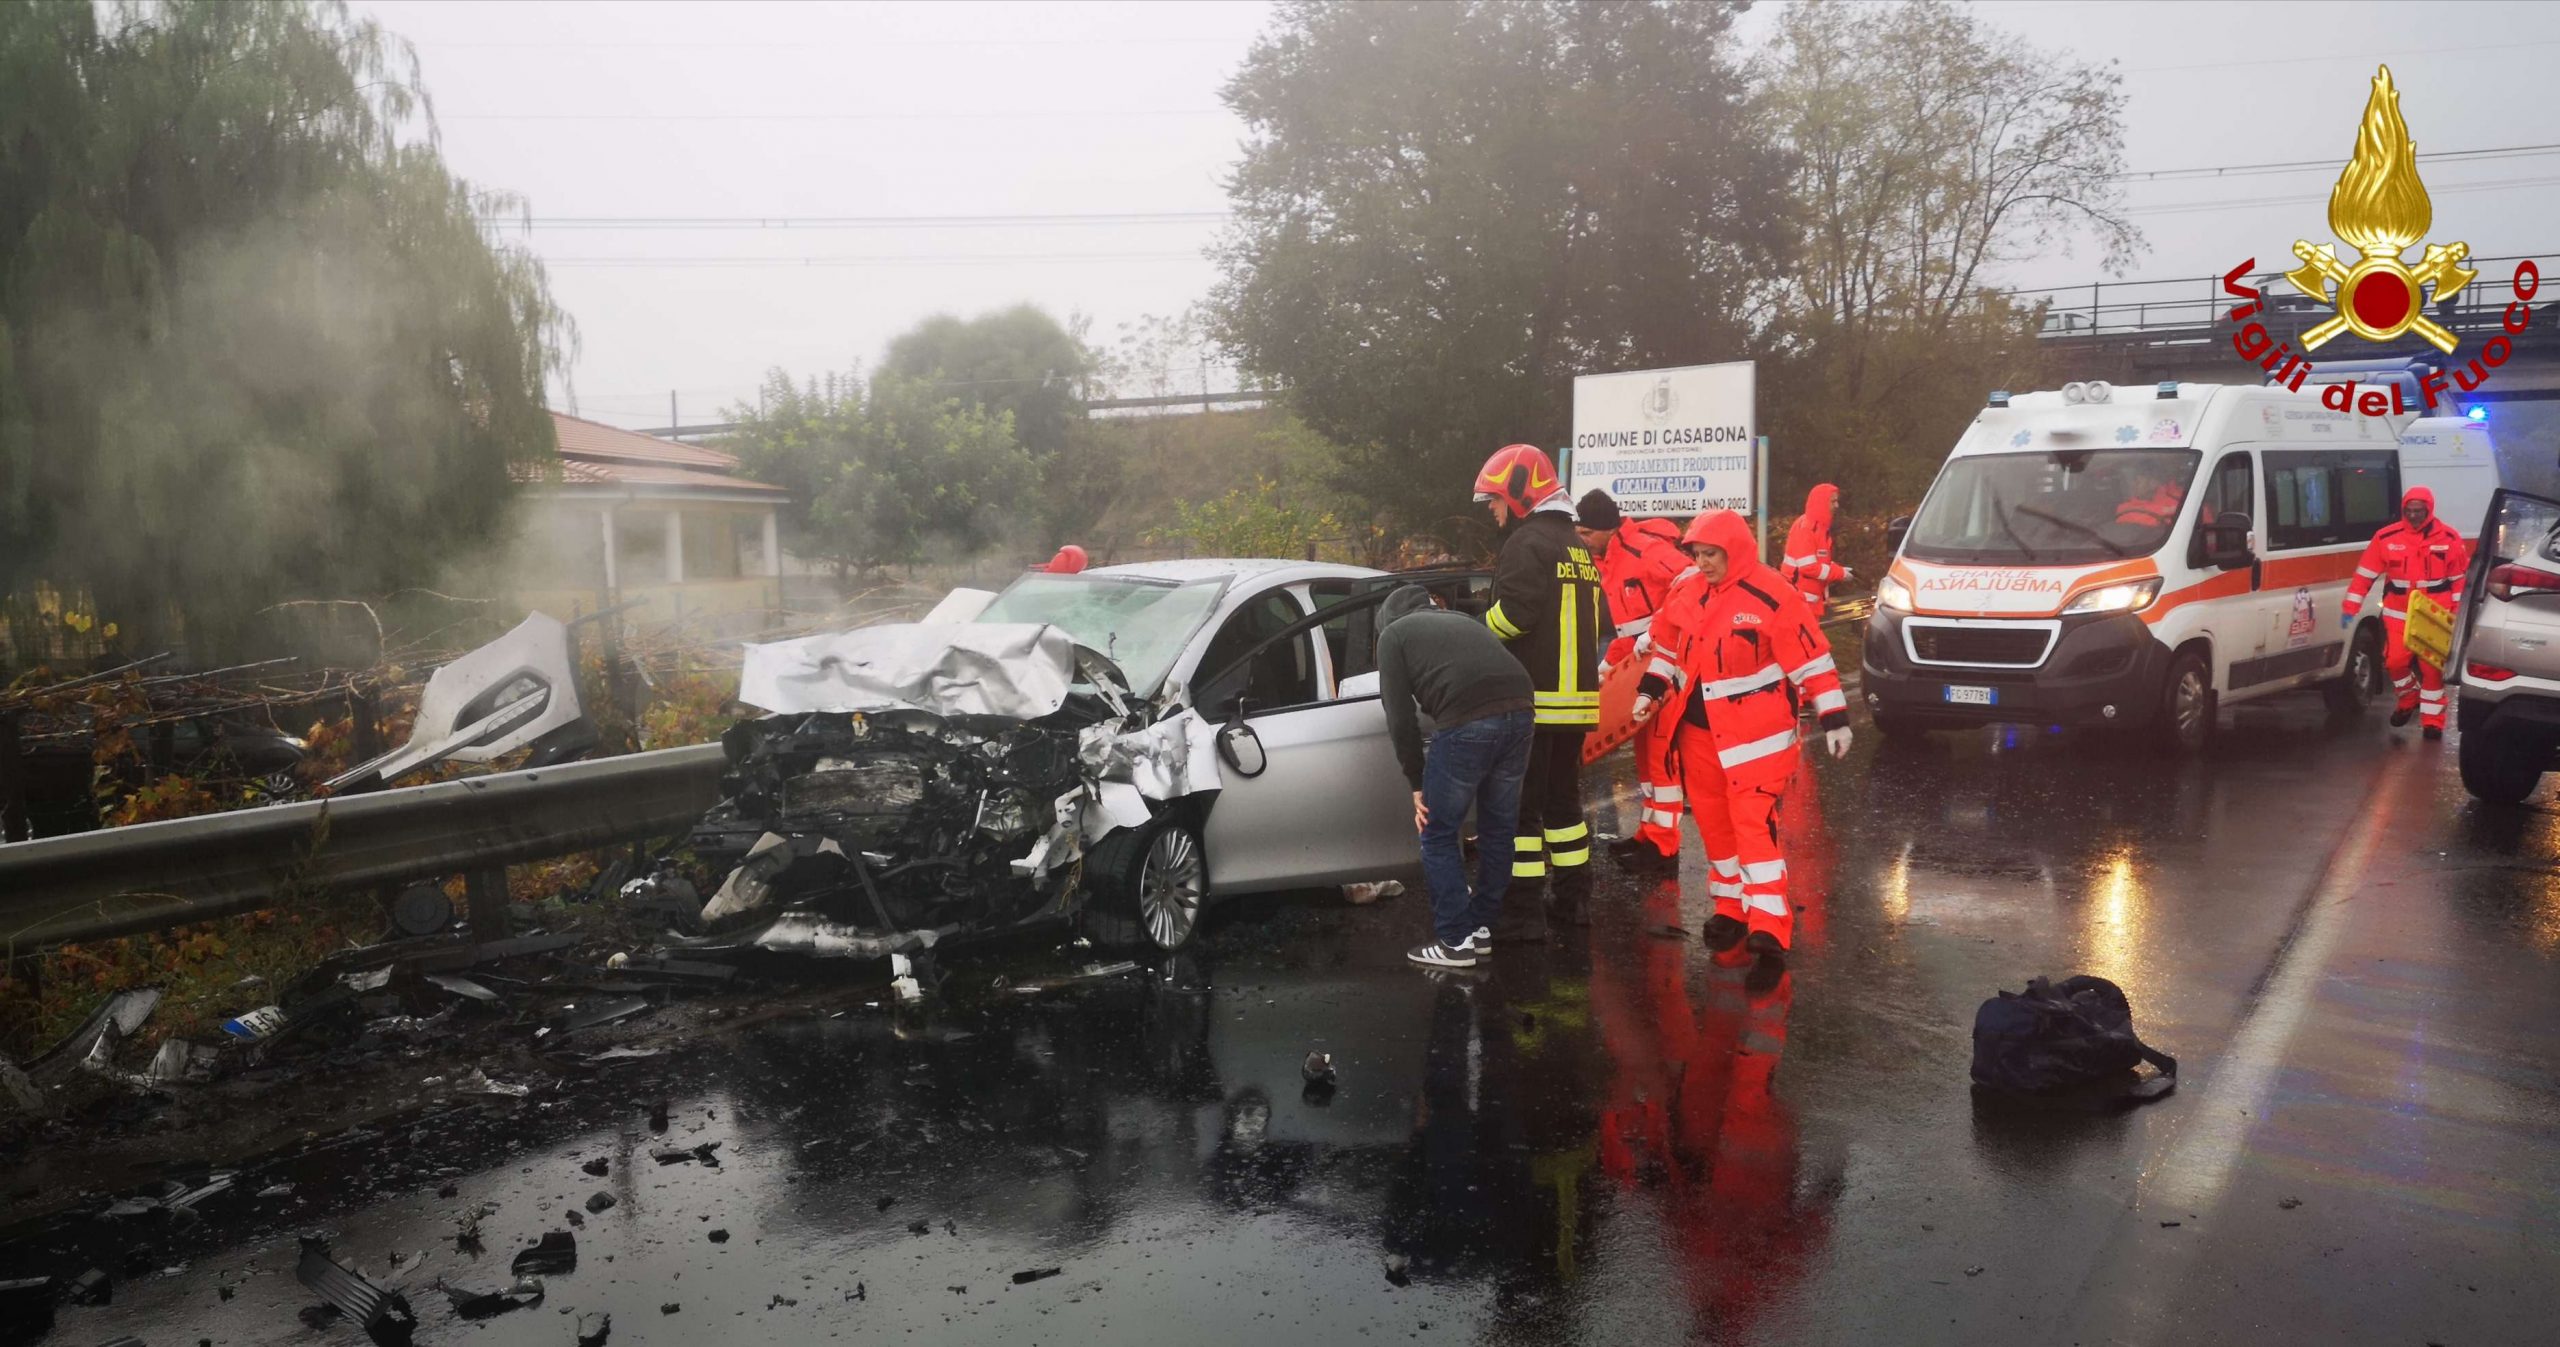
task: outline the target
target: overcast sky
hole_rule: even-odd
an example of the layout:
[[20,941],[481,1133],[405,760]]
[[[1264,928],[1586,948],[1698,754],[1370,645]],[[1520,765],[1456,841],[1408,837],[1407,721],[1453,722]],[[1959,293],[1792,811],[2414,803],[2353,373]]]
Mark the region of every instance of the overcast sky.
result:
[[[970,313],[1022,301],[1089,316],[1103,345],[1130,319],[1174,312],[1205,295],[1215,271],[1199,254],[1225,205],[1221,184],[1242,132],[1216,95],[1269,15],[1256,3],[929,4],[553,3],[376,0],[358,5],[417,46],[451,166],[476,184],[523,196],[536,222],[529,235],[582,334],[574,397],[581,413],[627,426],[663,425],[672,389],[687,423],[711,420],[776,365],[799,374],[866,367],[895,334],[934,312]],[[2560,4],[2333,3],[1985,3],[1979,12],[2026,44],[2120,63],[2129,95],[2126,166],[2137,174],[2128,198],[2152,245],[2130,276],[2201,277],[2255,254],[2263,269],[2300,237],[2325,238],[2326,193],[2351,147],[2374,63],[2390,62],[2435,205],[2435,238],[2467,240],[2481,258],[2560,249],[2560,110],[2548,73],[2560,51]],[[2080,284],[2102,275],[2086,251],[2002,279],[2024,285]],[[2303,162],[2316,167],[2201,177],[2177,172]],[[2435,153],[2513,148],[2537,152],[2431,164]],[[901,217],[939,217],[930,225],[816,224]],[[705,227],[742,216],[794,222],[766,227]],[[1765,4],[1744,21],[1755,38],[1775,15]],[[1037,217],[1117,215],[1108,223],[1040,221]]]

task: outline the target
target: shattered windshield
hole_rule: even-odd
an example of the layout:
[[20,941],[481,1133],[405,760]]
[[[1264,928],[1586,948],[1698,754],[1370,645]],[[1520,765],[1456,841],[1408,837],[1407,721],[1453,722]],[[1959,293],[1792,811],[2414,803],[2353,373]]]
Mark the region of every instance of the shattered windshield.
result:
[[2195,451],[2165,449],[2094,449],[1960,457],[1947,463],[1910,529],[1904,554],[1919,561],[2026,565],[2085,564],[2152,554],[2168,539],[2202,456]]
[[1225,586],[1223,579],[1178,584],[1123,576],[1030,573],[1016,580],[979,615],[978,622],[1048,623],[1067,631],[1081,644],[1107,655],[1127,677],[1132,691],[1141,697],[1153,695],[1193,634],[1214,609]]

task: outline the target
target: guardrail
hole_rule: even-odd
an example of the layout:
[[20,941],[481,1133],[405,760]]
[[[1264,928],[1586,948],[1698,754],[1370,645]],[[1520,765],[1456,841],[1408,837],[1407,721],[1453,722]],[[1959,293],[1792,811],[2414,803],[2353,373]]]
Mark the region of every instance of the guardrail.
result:
[[[2244,302],[2225,293],[2219,275],[2193,278],[2089,283],[2054,287],[2020,287],[2003,292],[2010,301],[2026,308],[2047,304],[2041,336],[2049,339],[2187,334],[2211,329],[2232,306]],[[2463,265],[2478,272],[2478,278],[2447,302],[2426,307],[2428,316],[2456,333],[2496,327],[2507,304],[2514,299],[2514,265],[2527,257],[2469,258]],[[2300,317],[2308,325],[2334,315],[2335,307],[2300,294],[2283,278],[2299,261],[2290,254],[2260,261],[2273,263],[2246,282],[2259,288],[2268,313],[2277,318]]]
[[302,802],[0,845],[0,946],[13,953],[41,945],[142,932],[268,906],[295,892],[376,885],[474,871],[670,834],[686,828],[716,801],[725,754],[715,743],[330,799]]

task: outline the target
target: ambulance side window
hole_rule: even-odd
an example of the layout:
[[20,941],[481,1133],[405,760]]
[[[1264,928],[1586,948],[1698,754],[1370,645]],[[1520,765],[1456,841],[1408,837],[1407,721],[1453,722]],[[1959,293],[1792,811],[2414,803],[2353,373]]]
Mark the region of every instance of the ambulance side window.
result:
[[2268,504],[2265,534],[2271,551],[2337,544],[2349,540],[2349,532],[2340,517],[2336,461],[2340,455],[2326,451],[2269,450],[2264,453]]
[[2400,489],[2397,454],[2389,451],[2337,453],[2339,482],[2338,496],[2343,524],[2351,538],[2365,538],[2399,517]]
[[[2254,516],[2252,457],[2247,450],[2229,453],[2219,460],[2205,484],[2199,524],[2233,513]],[[2203,567],[2208,536],[2200,528],[2191,536],[2189,566]]]

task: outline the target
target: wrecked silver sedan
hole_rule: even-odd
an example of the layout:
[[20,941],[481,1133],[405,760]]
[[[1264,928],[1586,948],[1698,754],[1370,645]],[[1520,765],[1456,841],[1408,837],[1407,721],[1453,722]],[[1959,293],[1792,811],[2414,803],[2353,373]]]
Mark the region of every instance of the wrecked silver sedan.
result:
[[[958,620],[874,627],[749,648],[740,700],[771,713],[729,732],[726,801],[695,834],[697,855],[736,863],[703,916],[723,929],[709,944],[880,958],[1036,923],[1076,920],[1102,940],[1177,948],[1189,941],[1210,896],[1410,876],[1417,867],[1407,794],[1375,691],[1370,624],[1375,603],[1399,578],[1359,567],[1263,561],[1183,561],[1026,576],[998,597],[936,612]],[[1440,577],[1464,603],[1468,579]]]

